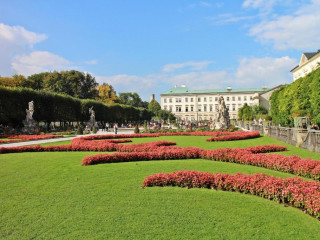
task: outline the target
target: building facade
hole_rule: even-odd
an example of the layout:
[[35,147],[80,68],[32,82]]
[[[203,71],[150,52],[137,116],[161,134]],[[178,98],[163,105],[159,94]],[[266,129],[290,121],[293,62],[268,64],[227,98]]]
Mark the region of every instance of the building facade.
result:
[[298,65],[290,71],[293,73],[293,77],[294,81],[298,79],[299,78],[306,76],[309,73],[315,70],[320,67],[320,50],[316,51],[318,52],[313,52],[303,53],[300,60],[299,65]]
[[229,86],[227,89],[205,90],[189,90],[186,85],[179,86],[181,87],[176,86],[168,91],[160,95],[161,99],[161,109],[171,111],[175,115],[178,120],[189,121],[194,121],[213,120],[218,108],[218,97],[223,96],[226,106],[229,110],[230,119],[237,119],[238,113],[238,109],[242,107],[246,103],[250,106],[259,105],[260,101],[260,95],[269,91],[267,87],[261,88],[239,89],[233,89]]

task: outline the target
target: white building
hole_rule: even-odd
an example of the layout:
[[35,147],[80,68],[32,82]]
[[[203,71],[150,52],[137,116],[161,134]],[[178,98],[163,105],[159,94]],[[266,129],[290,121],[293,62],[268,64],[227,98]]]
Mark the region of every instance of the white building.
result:
[[238,114],[238,109],[242,107],[246,103],[251,106],[260,104],[260,95],[267,92],[272,91],[278,87],[270,89],[265,88],[232,89],[230,86],[226,89],[204,90],[189,90],[184,84],[180,87],[177,86],[160,95],[161,99],[161,109],[172,111],[178,120],[193,121],[212,120],[218,109],[218,97],[223,96],[226,105],[229,110],[230,119],[236,119]]
[[299,78],[306,76],[309,73],[315,70],[320,67],[320,50],[316,51],[318,52],[313,52],[303,53],[300,60],[299,65],[292,69],[291,72],[293,73],[293,77],[294,81]]

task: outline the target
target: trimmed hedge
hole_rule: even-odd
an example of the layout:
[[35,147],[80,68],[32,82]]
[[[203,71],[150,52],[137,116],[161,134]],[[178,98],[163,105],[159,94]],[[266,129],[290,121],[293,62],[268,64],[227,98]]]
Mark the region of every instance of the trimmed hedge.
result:
[[0,124],[16,126],[21,125],[26,116],[26,110],[28,107],[28,102],[33,100],[35,109],[33,117],[36,121],[52,122],[63,121],[87,121],[90,119],[89,112],[89,108],[93,106],[95,112],[95,116],[97,121],[119,122],[151,120],[151,112],[145,109],[118,104],[114,104],[106,105],[97,101],[87,99],[83,100],[55,93],[43,91],[37,91],[26,88],[10,88],[0,87]]

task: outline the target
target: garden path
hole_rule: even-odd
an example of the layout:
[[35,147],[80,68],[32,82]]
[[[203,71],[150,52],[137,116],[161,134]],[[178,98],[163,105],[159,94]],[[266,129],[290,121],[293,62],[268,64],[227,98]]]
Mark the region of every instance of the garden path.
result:
[[[107,132],[105,131],[99,130],[96,134],[78,135],[79,136],[69,137],[58,138],[48,139],[39,140],[20,142],[12,143],[0,144],[0,147],[14,147],[31,145],[47,143],[51,142],[55,142],[62,141],[71,140],[77,137],[93,135],[107,135],[109,134],[114,135],[114,132],[112,131]],[[134,130],[129,128],[123,129],[119,128],[118,130],[118,134],[133,134],[134,132]]]

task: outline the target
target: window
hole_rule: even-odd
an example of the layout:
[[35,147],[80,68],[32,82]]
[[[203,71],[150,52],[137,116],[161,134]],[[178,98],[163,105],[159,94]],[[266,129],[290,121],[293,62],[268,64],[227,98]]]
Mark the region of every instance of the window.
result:
[[167,103],[167,99],[165,97],[164,99],[164,103]]
[[172,112],[172,106],[169,106],[169,111]]
[[176,112],[181,112],[181,106],[176,106]]
[[186,117],[185,120],[188,121],[188,117]]
[[202,111],[201,110],[201,105],[198,105],[198,112]]
[[215,97],[215,101],[218,101],[218,97]]
[[185,102],[188,102],[188,98],[185,98]]
[[246,95],[245,97],[244,95],[244,101],[248,100],[247,99]]
[[199,102],[201,102],[201,98],[199,96],[198,101]]
[[227,96],[226,101],[229,101],[229,97],[228,98]]
[[235,101],[235,97],[233,95],[232,100],[233,101]]
[[208,111],[207,110],[207,105],[204,105],[204,112]]
[[203,118],[199,117],[199,121],[203,120],[201,119]]
[[172,98],[170,98],[169,101],[169,103],[172,103]]
[[192,106],[190,106],[190,111],[193,112],[194,111],[194,107]]
[[190,102],[193,102],[193,98],[190,98]]
[[204,117],[204,120],[207,120],[207,117]]
[[164,110],[167,110],[167,106],[164,106]]
[[212,97],[209,97],[209,102],[212,102]]
[[208,101],[207,100],[206,96],[205,98],[204,96],[204,102]]
[[242,104],[238,104],[238,108],[241,108],[242,106]]
[[211,104],[210,106],[210,112],[214,111],[213,110],[213,106]]
[[238,101],[241,101],[241,97],[239,95],[238,97]]
[[186,106],[185,109],[186,112],[188,112],[188,106]]
[[230,105],[228,103],[226,106],[229,111],[230,109]]
[[215,110],[218,111],[218,104],[215,104]]
[[193,117],[191,117],[191,121],[194,121],[196,119]]
[[235,111],[236,109],[236,105],[234,104],[232,104],[232,111]]
[[181,98],[176,98],[176,102],[181,102]]
[[250,100],[253,100],[253,98],[254,97],[250,96]]

